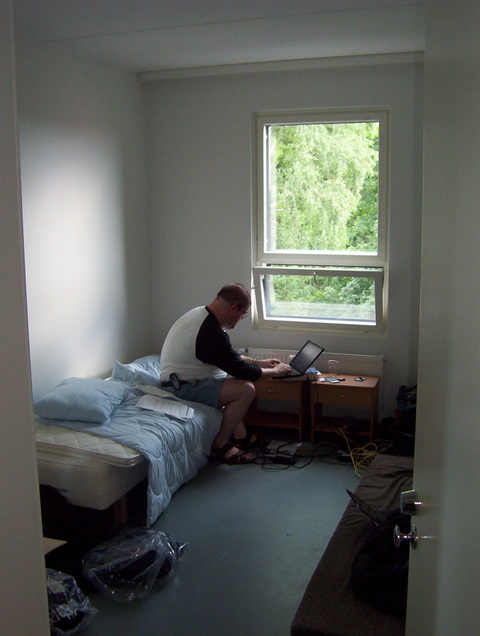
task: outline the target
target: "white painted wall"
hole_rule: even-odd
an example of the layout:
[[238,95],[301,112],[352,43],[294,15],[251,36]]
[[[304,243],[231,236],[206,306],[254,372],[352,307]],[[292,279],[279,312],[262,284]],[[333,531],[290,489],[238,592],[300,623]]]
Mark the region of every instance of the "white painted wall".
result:
[[83,59],[55,46],[41,46],[24,37],[17,41],[18,100],[30,341],[34,395],[41,395],[66,377],[107,375],[116,359],[126,362],[150,351],[150,291],[144,120],[142,87],[134,75]]
[[[362,337],[318,333],[313,337],[329,351],[352,353],[384,354],[386,360],[385,391],[385,415],[392,415],[399,385],[415,383],[416,376],[421,200],[421,163],[422,65],[405,63],[380,66],[360,66],[170,80],[146,83],[150,155],[153,252],[153,298],[154,346],[159,349],[170,325],[179,315],[192,306],[209,302],[224,283],[234,281],[250,284],[251,245],[252,113],[261,110],[346,106],[391,106],[391,149],[390,290],[388,329],[385,335]],[[244,320],[231,335],[236,346],[295,348],[304,342],[305,334],[253,330],[250,320]]]
[[480,446],[479,409],[480,359],[480,298],[478,281],[480,270],[480,178],[480,128],[478,121],[480,94],[480,1],[428,0],[427,45],[425,60],[425,163],[418,399],[414,484],[424,505],[411,521],[417,525],[419,535],[433,538],[419,541],[417,549],[411,552],[407,630],[408,636],[475,636],[479,633],[480,619],[479,539],[480,472],[478,466]]
[[0,0],[0,58],[3,62],[0,77],[0,144],[2,155],[0,166],[0,297],[1,301],[0,322],[1,333],[0,348],[0,542],[1,549],[0,570],[0,633],[14,635],[45,636],[50,633],[48,617],[38,487],[34,449],[31,388],[28,344],[22,226],[20,209],[18,151],[15,104],[15,73],[11,27],[11,8],[9,0]]

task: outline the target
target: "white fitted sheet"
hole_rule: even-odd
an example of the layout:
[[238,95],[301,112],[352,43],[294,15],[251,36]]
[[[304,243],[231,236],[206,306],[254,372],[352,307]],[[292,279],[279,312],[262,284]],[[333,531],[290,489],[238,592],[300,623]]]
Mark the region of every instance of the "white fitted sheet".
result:
[[38,451],[44,451],[64,456],[88,458],[96,461],[118,466],[131,466],[141,462],[144,458],[140,451],[131,448],[111,439],[97,436],[84,432],[44,423],[36,422],[36,442]]

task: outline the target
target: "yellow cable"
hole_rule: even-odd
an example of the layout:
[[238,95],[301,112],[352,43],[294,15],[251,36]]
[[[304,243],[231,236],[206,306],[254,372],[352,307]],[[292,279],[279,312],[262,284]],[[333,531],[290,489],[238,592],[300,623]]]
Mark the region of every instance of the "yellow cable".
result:
[[380,448],[378,443],[370,442],[363,446],[359,446],[346,435],[345,431],[341,428],[336,428],[337,433],[343,436],[347,444],[347,448],[354,468],[355,473],[359,478],[363,477],[360,471],[366,471],[371,463],[381,450],[385,450],[393,444],[390,442],[384,447]]

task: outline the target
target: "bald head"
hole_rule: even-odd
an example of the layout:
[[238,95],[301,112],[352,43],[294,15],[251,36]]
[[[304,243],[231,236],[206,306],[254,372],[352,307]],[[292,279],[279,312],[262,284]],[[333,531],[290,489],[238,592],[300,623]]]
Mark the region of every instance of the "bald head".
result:
[[215,299],[208,305],[208,309],[215,315],[220,325],[225,329],[233,329],[240,319],[246,316],[251,304],[250,294],[244,286],[238,283],[226,284],[218,293]]
[[231,305],[235,303],[239,308],[247,310],[250,307],[251,301],[250,293],[248,291],[241,283],[232,283],[224,286],[217,294],[217,298],[227,302]]

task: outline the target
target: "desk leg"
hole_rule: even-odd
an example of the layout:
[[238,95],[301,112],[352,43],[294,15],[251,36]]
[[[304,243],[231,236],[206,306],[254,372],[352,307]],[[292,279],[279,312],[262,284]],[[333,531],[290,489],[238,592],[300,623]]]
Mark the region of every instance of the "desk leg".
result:
[[311,400],[311,411],[310,415],[311,415],[310,419],[311,425],[311,442],[314,443],[315,431],[320,429],[316,429],[317,411],[318,409],[319,413],[320,423],[323,419],[323,404],[320,402],[316,402],[313,400]]
[[374,428],[376,424],[378,419],[379,399],[379,394],[378,383],[374,391],[371,396],[370,411],[370,441],[372,441],[374,437]]

